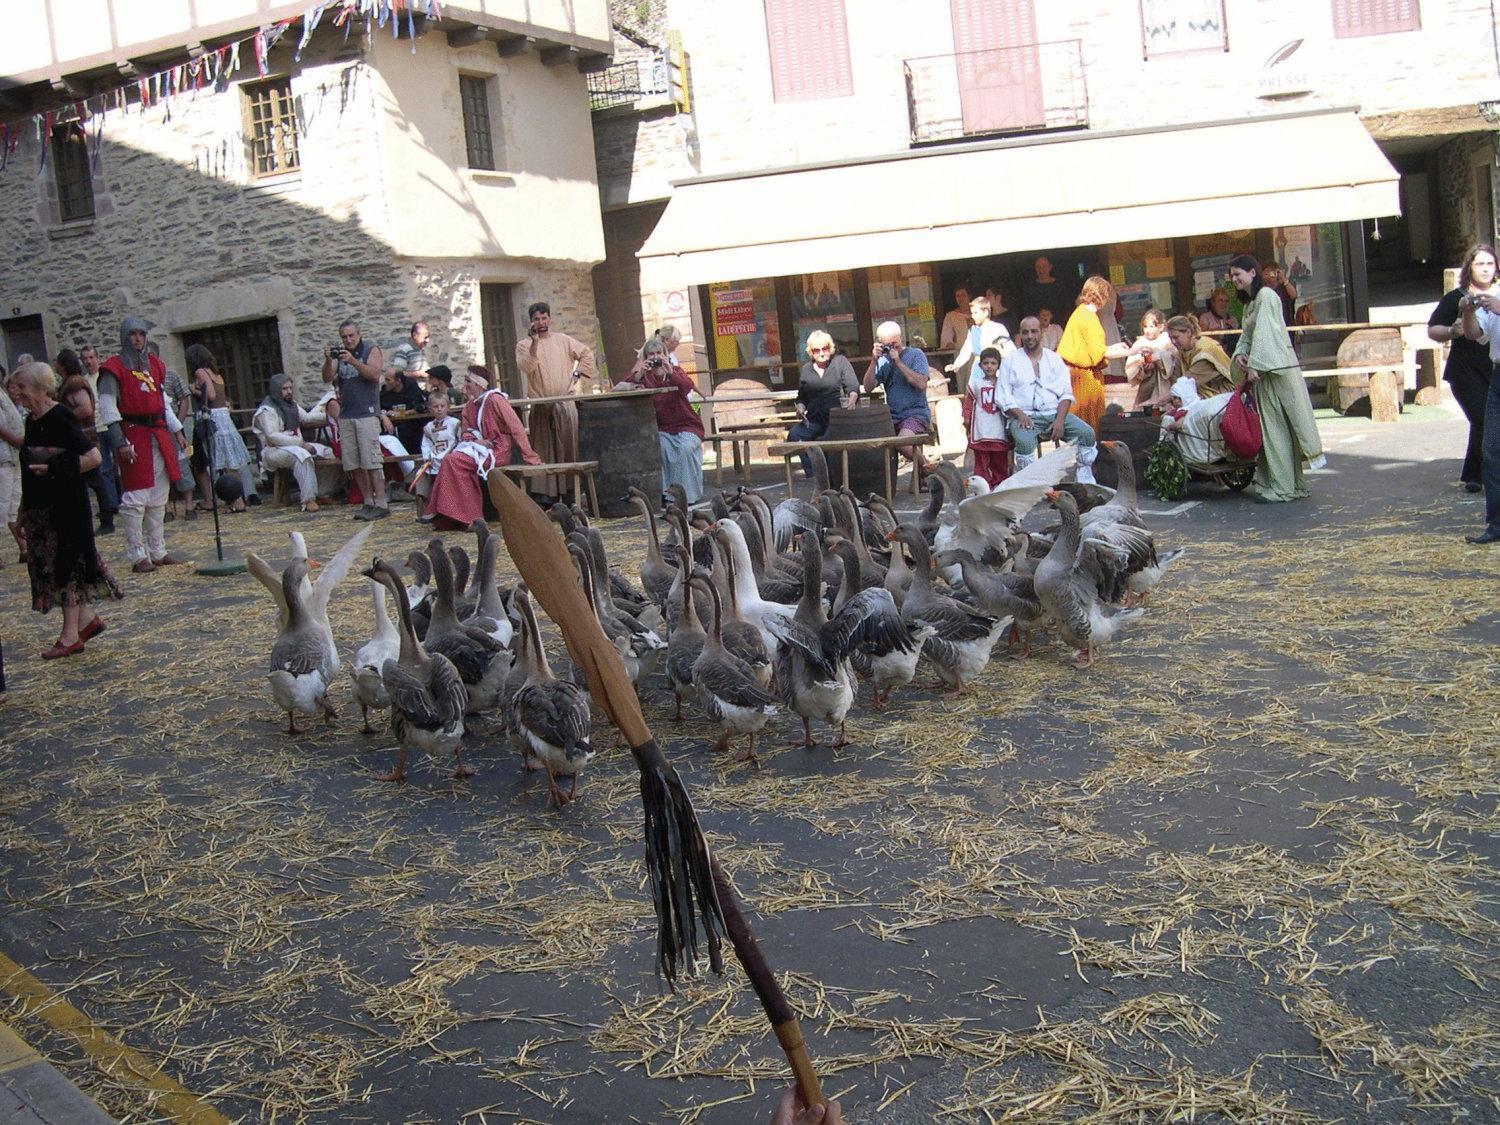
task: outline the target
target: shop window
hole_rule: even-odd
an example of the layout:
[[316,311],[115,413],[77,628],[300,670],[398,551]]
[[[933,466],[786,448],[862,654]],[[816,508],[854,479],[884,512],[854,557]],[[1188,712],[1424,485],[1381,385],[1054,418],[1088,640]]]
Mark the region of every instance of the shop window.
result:
[[87,139],[81,127],[75,123],[53,127],[52,132],[52,154],[60,220],[65,223],[93,218],[95,211],[94,194]]
[[1154,307],[1169,315],[1176,309],[1175,261],[1170,240],[1160,239],[1114,245],[1109,250],[1109,279],[1117,292],[1123,312],[1120,326],[1127,336],[1134,337],[1140,330],[1140,318],[1149,309]]
[[1275,228],[1272,233],[1275,260],[1295,294],[1291,299],[1293,313],[1291,323],[1304,325],[1346,323],[1350,316],[1343,248],[1342,223],[1326,223]]
[[1223,0],[1141,0],[1141,16],[1144,56],[1148,59],[1170,55],[1227,50]]
[[252,408],[267,394],[270,377],[284,371],[277,317],[259,319],[212,326],[182,333],[183,349],[198,343],[211,352],[224,379],[229,398],[236,408]]
[[916,265],[879,267],[871,268],[868,273],[872,339],[876,328],[881,322],[892,321],[901,325],[907,344],[927,349],[938,348],[937,315],[930,268],[926,264]]
[[1420,19],[1417,0],[1332,0],[1332,7],[1335,38],[1346,38],[1420,30]]
[[496,168],[490,110],[488,80],[481,76],[463,74],[459,75],[462,114],[466,147],[467,166],[472,169],[492,170]]
[[855,356],[859,349],[858,326],[856,322],[853,280],[851,271],[831,271],[790,277],[791,303],[796,361],[805,359],[808,336],[815,331],[825,331],[832,337],[838,350],[846,355]]
[[849,96],[853,93],[852,72],[843,0],[764,0],[774,101],[780,102]]
[[769,367],[783,362],[774,281],[768,278],[714,284],[709,287],[709,304],[714,336],[714,367],[716,371],[755,366]]
[[246,134],[249,142],[251,174],[257,178],[297,171],[300,167],[298,128],[289,79],[284,77],[260,82],[248,83],[242,87]]

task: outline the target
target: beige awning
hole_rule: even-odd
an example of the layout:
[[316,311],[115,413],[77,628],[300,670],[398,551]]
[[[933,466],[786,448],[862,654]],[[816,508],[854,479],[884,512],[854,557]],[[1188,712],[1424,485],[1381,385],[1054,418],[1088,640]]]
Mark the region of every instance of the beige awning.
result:
[[1019,139],[912,152],[887,158],[687,181],[677,186],[660,221],[640,253],[643,286],[655,288],[840,269],[967,258],[1008,252],[1398,215],[1398,176],[1352,110],[1340,110],[1174,129]]

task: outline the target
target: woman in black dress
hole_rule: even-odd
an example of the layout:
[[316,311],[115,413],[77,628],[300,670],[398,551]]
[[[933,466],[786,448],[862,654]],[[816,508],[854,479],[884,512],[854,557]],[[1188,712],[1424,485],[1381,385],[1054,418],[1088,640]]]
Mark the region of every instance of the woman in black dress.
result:
[[104,624],[90,604],[91,596],[121,598],[122,593],[97,552],[84,475],[101,463],[98,448],[88,441],[72,411],[56,402],[57,378],[48,364],[33,363],[19,369],[9,380],[10,397],[28,414],[21,453],[22,493],[19,523],[24,535],[34,611],[46,614],[56,604],[63,608],[63,626],[56,643],[42,654],[46,660],[82,653],[86,641],[104,630]]
[[1483,424],[1492,366],[1486,343],[1465,338],[1460,322],[1459,300],[1468,295],[1495,292],[1497,258],[1494,248],[1486,244],[1477,244],[1470,249],[1461,267],[1458,287],[1440,300],[1429,321],[1428,334],[1434,342],[1451,344],[1443,375],[1470,425],[1468,443],[1459,478],[1467,492],[1474,493],[1481,491]]

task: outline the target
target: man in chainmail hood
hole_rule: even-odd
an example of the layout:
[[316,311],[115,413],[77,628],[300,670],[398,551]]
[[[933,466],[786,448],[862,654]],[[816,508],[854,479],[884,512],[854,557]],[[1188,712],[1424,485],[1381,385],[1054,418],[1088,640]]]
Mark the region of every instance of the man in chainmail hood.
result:
[[161,566],[184,562],[166,550],[163,527],[169,486],[179,478],[177,452],[185,446],[180,419],[167,406],[164,391],[166,372],[163,362],[147,350],[148,323],[138,317],[128,316],[121,321],[120,351],[99,367],[99,395],[102,402],[107,397],[120,411],[122,444],[118,452],[122,489],[120,512],[126,539],[126,560],[136,573],[148,573]]

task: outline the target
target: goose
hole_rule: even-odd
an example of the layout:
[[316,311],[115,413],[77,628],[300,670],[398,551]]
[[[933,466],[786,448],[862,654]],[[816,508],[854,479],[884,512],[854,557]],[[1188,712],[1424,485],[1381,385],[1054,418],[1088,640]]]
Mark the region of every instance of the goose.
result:
[[453,608],[453,577],[450,558],[439,539],[432,539],[428,551],[437,590],[432,607],[431,621],[424,644],[428,651],[447,657],[458,671],[468,693],[465,711],[469,714],[491,710],[497,702],[510,661],[507,650],[478,628],[465,628],[459,621]]
[[576,534],[569,537],[568,549],[577,568],[581,585],[606,636],[619,654],[632,684],[637,684],[652,672],[667,644],[655,632],[641,626],[627,615],[619,613],[605,594],[594,567],[587,542]]
[[[647,596],[633,586],[609,564],[602,535],[599,530],[580,521],[579,533],[583,535],[590,553],[591,563],[605,593],[618,613],[650,630],[663,628],[663,619],[660,608]],[[617,585],[624,588],[624,596],[616,592]]]
[[[931,541],[938,552],[953,547],[965,550],[987,565],[997,565],[1003,561],[1009,539],[1019,522],[1072,467],[1077,457],[1077,448],[1069,443],[1046,454],[1001,482],[985,495],[964,499],[959,503],[955,522],[940,529]],[[942,572],[951,585],[961,582],[961,570],[950,563]]]
[[1120,551],[1098,539],[1084,539],[1074,499],[1070,494],[1053,490],[1046,494],[1061,516],[1061,525],[1048,555],[1037,565],[1034,580],[1037,597],[1057,624],[1061,637],[1077,650],[1072,664],[1081,670],[1094,664],[1096,647],[1108,641],[1122,624],[1144,613],[1143,609],[1110,610],[1101,598],[1100,589],[1113,583],[1112,573],[1122,569],[1127,561]]
[[436,592],[433,584],[430,564],[425,553],[420,550],[413,550],[406,556],[406,565],[413,575],[413,580],[404,592],[409,606],[415,610],[431,597]]
[[[711,540],[706,536],[695,540],[686,518],[673,507],[668,507],[665,517],[672,528],[672,546],[667,549],[668,557],[675,557],[675,551],[679,547],[689,550],[694,560],[692,572],[707,576],[713,566],[714,550]],[[694,591],[678,569],[663,609],[664,625],[669,635],[676,630],[684,584],[687,585],[688,593],[694,600],[696,614],[700,623],[708,617],[709,607],[707,598],[698,591]],[[700,565],[696,560],[699,547],[707,547],[707,561]]]
[[1081,525],[1086,528],[1093,522],[1107,521],[1126,524],[1145,529],[1146,525],[1139,511],[1133,456],[1128,446],[1119,441],[1099,441],[1097,446],[1110,456],[1115,466],[1117,475],[1117,487],[1114,493],[1106,502],[1092,506],[1086,511],[1080,506]]
[[450,561],[453,578],[453,599],[456,606],[467,590],[472,570],[472,562],[466,550],[460,545],[456,544],[446,548],[446,554]]
[[892,541],[904,543],[912,552],[913,566],[912,584],[901,607],[902,617],[910,629],[931,626],[933,633],[924,643],[924,654],[936,669],[941,686],[946,685],[952,694],[962,693],[988,664],[994,644],[1010,622],[1010,618],[994,618],[938,592],[932,586],[930,549],[920,530],[912,525],[902,525],[888,534]]
[[[332,644],[332,632],[327,615],[327,608],[334,589],[349,572],[362,550],[372,528],[367,527],[359,530],[343,544],[326,566],[321,567],[316,581],[308,583],[306,575],[316,563],[309,557],[305,541],[300,532],[289,533],[292,561],[305,561],[310,565],[300,584],[305,609],[325,632]],[[283,574],[275,571],[255,552],[245,552],[247,569],[270,593],[278,612],[278,627],[286,627],[287,608],[282,581]]]
[[[851,491],[845,491],[839,494],[836,506],[841,513],[840,525],[847,531],[846,538],[856,550],[860,588],[883,587],[888,567],[872,555],[868,544],[865,517]],[[846,553],[838,552],[846,570],[849,565]]]
[[759,629],[767,652],[774,655],[778,646],[778,639],[764,624],[769,617],[778,617],[789,620],[795,615],[795,607],[765,600],[761,597],[754,582],[751,559],[744,535],[740,528],[732,519],[722,518],[715,523],[711,533],[726,546],[731,564],[730,573],[734,583],[734,595],[739,616]]
[[764,728],[776,709],[776,699],[765,689],[752,669],[725,648],[722,631],[722,603],[717,587],[700,579],[693,579],[694,585],[701,584],[711,599],[710,626],[702,649],[693,667],[692,680],[697,688],[700,705],[722,729],[714,747],[721,752],[727,750],[730,738],[736,734],[748,735],[748,749],[744,754],[735,756],[737,761],[757,761],[755,753],[755,734]]
[[[1103,441],[1098,444],[1114,459],[1119,487],[1109,501],[1079,513],[1084,536],[1098,536],[1102,525],[1112,523],[1146,532],[1146,524],[1139,510],[1133,457],[1128,447],[1118,441]],[[1105,532],[1105,537],[1116,546],[1124,546],[1132,555],[1126,579],[1129,601],[1142,605],[1160,581],[1166,570],[1185,554],[1183,547],[1157,553],[1152,536],[1150,552],[1145,551],[1140,537],[1127,532],[1123,534]]]
[[860,561],[855,544],[844,541],[833,546],[844,562],[845,577],[835,604],[835,612],[839,613],[858,599],[865,598],[870,602],[863,637],[851,656],[851,663],[857,673],[872,685],[872,706],[878,710],[884,710],[894,689],[908,685],[914,679],[925,641],[935,632],[930,625],[921,625],[914,631],[909,629],[889,591],[882,586],[861,588]]
[[338,714],[327,700],[328,690],[339,668],[337,650],[326,630],[319,625],[304,600],[304,585],[309,567],[307,559],[294,559],[282,573],[282,590],[287,611],[286,620],[272,647],[268,676],[272,694],[278,706],[288,714],[288,735],[304,733],[296,722],[296,714],[316,715],[321,712],[329,721]]
[[647,596],[660,607],[665,605],[679,569],[664,559],[654,510],[644,491],[633,485],[628,488],[629,501],[645,517],[647,533],[646,552],[639,569],[641,585]]
[[373,581],[371,587],[375,623],[373,636],[356,652],[349,670],[353,685],[353,696],[361,708],[363,722],[361,734],[374,734],[379,730],[370,724],[369,713],[372,708],[379,710],[391,707],[390,696],[384,685],[382,670],[386,661],[398,658],[400,641],[397,630],[386,612],[386,587],[380,581]]
[[1037,627],[1046,622],[1048,615],[1037,595],[1032,577],[998,570],[984,565],[964,548],[946,548],[934,557],[940,566],[958,565],[964,584],[979,608],[991,616],[1011,616],[1010,641],[1020,641],[1022,648],[1016,659],[1023,659],[1030,654],[1030,634]]
[[747,556],[755,586],[761,598],[769,602],[793,606],[801,596],[802,589],[800,568],[794,576],[781,567],[779,557],[774,557],[769,567],[763,546],[761,530],[758,521],[751,512],[745,511],[737,515],[734,521],[740,529],[747,547]]
[[865,619],[873,604],[857,596],[848,602],[831,622],[825,612],[822,597],[822,548],[813,536],[804,534],[801,548],[804,567],[804,593],[790,622],[774,616],[766,622],[783,644],[777,659],[777,683],[783,705],[801,718],[804,729],[803,747],[810,748],[816,745],[811,732],[811,720],[818,719],[839,729],[838,739],[830,745],[834,750],[848,744],[845,723],[855,695],[854,676],[850,666],[850,654],[862,636]]
[[[714,549],[714,566],[711,572],[711,581],[720,594],[721,633],[726,650],[749,667],[762,687],[769,687],[772,673],[771,653],[758,626],[744,619],[739,612],[737,569],[727,544],[710,535],[706,537]],[[709,619],[713,613],[713,606],[703,588],[694,586],[695,606],[699,597],[708,603],[708,612],[700,617],[700,621]]]
[[490,534],[481,547],[476,583],[477,598],[473,612],[462,622],[466,628],[475,629],[485,633],[498,645],[508,649],[515,633],[496,580],[496,575],[501,539]]
[[444,655],[428,652],[413,630],[411,610],[395,568],[376,557],[363,575],[385,586],[396,604],[399,632],[399,649],[395,658],[386,660],[380,673],[391,702],[393,731],[398,740],[398,755],[393,770],[379,776],[380,781],[405,782],[405,760],[413,747],[438,757],[452,752],[455,762],[454,778],[472,776],[474,770],[460,761],[467,693],[458,671]]
[[[602,562],[601,573],[607,576],[608,597],[623,611],[636,616],[658,612],[644,593],[636,588],[618,570],[608,567],[601,538],[595,559],[596,567]],[[559,524],[565,538],[578,531],[589,536],[591,544],[599,534],[597,530],[592,528],[586,515],[580,510],[559,501],[548,510],[549,517]]]
[[[575,684],[553,677],[541,639],[539,625],[529,595],[517,599],[526,638],[523,648],[525,676],[513,700],[510,722],[523,749],[523,760],[529,765],[528,754],[538,760],[547,774],[550,800],[561,806],[574,800],[578,772],[595,756],[589,740],[591,714],[589,701]],[[556,780],[559,775],[570,779],[568,792],[564,795]]]
[[696,702],[698,693],[693,681],[693,668],[706,640],[706,634],[695,609],[693,580],[694,564],[690,553],[686,547],[679,545],[673,548],[678,557],[678,580],[673,587],[676,604],[675,621],[668,642],[665,661],[667,678],[673,692],[675,704],[674,723],[683,722],[682,704],[685,696],[690,702]]
[[[890,549],[885,537],[899,522],[889,501],[877,493],[870,493],[863,508],[866,514],[866,542],[872,552],[887,553]],[[854,500],[851,490],[849,499]]]

